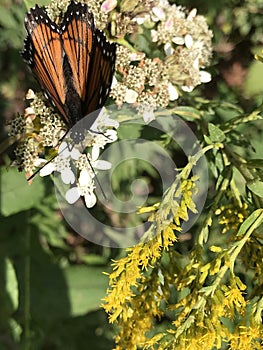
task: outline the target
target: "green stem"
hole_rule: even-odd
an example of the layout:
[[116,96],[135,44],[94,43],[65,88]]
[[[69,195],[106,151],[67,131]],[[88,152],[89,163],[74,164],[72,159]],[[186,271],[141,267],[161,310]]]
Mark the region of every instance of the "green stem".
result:
[[224,179],[222,181],[218,190],[217,194],[214,199],[213,203],[210,209],[203,225],[200,233],[198,236],[198,244],[203,247],[203,243],[207,243],[208,235],[209,234],[205,233],[209,226],[211,226],[212,218],[215,212],[218,208],[218,204],[223,196],[225,194],[230,182],[232,174],[232,167],[229,167]]
[[217,288],[224,277],[227,271],[230,270],[231,273],[234,277],[234,265],[237,258],[240,252],[252,233],[253,233],[258,226],[262,223],[263,219],[263,211],[259,216],[249,228],[246,233],[244,237],[239,241],[234,244],[228,251],[228,254],[230,258],[230,265],[224,265],[220,270],[215,280],[212,285],[208,288],[206,293],[204,294],[207,296],[211,295],[212,296]]
[[[24,319],[23,346],[23,350],[29,350],[30,348],[30,249],[31,231],[31,227],[32,226],[28,225],[25,235],[25,258],[24,263],[25,261],[24,268],[24,315]],[[28,219],[27,222],[29,221]]]
[[[257,179],[258,177],[257,173],[249,168],[246,163],[248,163],[242,157],[231,150],[229,146],[225,145],[225,151],[227,155],[227,156],[231,162],[237,169],[247,182],[250,182]],[[259,197],[252,193],[253,198],[254,202],[258,209],[263,207],[263,202],[262,198]]]
[[231,263],[230,267],[230,271],[233,273],[235,261],[241,250],[249,238],[250,236],[255,230],[261,224],[263,220],[263,211],[250,227],[247,231],[247,232],[243,238],[235,244],[233,252],[231,256],[231,260],[230,263]]

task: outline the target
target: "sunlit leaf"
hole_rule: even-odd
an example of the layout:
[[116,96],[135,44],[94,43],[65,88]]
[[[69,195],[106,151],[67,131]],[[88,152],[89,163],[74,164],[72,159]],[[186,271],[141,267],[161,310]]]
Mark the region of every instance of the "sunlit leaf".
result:
[[248,189],[258,196],[263,198],[263,182],[258,179],[247,183],[247,185]]
[[2,187],[0,211],[2,215],[6,216],[14,214],[31,208],[35,206],[44,196],[44,187],[43,180],[37,175],[30,186],[26,179],[24,174],[20,173],[15,168],[5,169],[3,166],[0,170],[1,179],[2,183]]
[[243,222],[239,229],[237,233],[237,236],[243,235],[248,231],[250,227],[254,225],[254,229],[255,229],[261,225],[263,221],[263,209],[257,209]]

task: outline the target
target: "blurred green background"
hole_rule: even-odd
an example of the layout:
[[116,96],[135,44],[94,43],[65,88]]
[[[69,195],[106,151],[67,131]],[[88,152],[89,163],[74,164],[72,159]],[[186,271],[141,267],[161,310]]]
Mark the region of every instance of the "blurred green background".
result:
[[[110,261],[123,255],[121,250],[101,247],[91,243],[76,234],[65,222],[58,208],[51,179],[36,177],[32,185],[28,186],[24,175],[10,166],[13,156],[13,146],[7,148],[7,124],[17,112],[23,113],[25,93],[29,87],[39,89],[19,54],[22,48],[25,32],[23,24],[26,7],[21,0],[0,0],[0,138],[1,150],[6,149],[0,156],[0,277],[0,350],[5,349],[92,349],[103,350],[112,349],[114,329],[108,324],[106,315],[100,308],[101,300],[107,291],[108,279],[102,271],[109,271]],[[194,7],[207,18],[210,27],[214,32],[214,54],[210,71],[213,77],[212,82],[201,87],[194,92],[206,98],[231,102],[241,107],[248,113],[262,104],[263,78],[263,64],[254,60],[253,53],[259,53],[263,47],[263,0],[243,0],[245,1],[225,0],[176,1],[189,9]],[[260,127],[251,129],[251,138],[255,140],[255,147],[262,157],[259,134]],[[121,193],[121,186],[116,185],[116,191]],[[222,114],[222,119],[228,117]]]

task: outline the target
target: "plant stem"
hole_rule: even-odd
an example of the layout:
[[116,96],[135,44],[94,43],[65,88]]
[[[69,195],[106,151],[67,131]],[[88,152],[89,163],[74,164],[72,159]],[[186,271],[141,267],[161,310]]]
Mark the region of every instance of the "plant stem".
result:
[[[23,325],[24,323],[23,342],[22,340],[23,346],[23,350],[29,350],[30,348],[30,251],[31,229],[31,225],[28,225],[26,230],[25,237],[25,249],[24,270],[24,309],[23,307],[24,313],[24,320]],[[27,222],[29,221],[28,219]]]

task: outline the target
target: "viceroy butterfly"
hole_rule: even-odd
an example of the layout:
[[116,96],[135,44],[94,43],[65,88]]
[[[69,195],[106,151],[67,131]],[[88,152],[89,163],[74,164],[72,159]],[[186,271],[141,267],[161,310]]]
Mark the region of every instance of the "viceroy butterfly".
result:
[[[95,27],[93,14],[85,3],[76,3],[72,1],[68,7],[60,26],[52,21],[44,10],[37,5],[28,12],[25,19],[25,26],[28,33],[24,43],[24,50],[20,53],[30,67],[36,79],[47,97],[60,113],[68,128],[72,128],[78,121],[87,115],[91,115],[89,123],[84,125],[89,129],[104,105],[109,94],[113,76],[116,57],[116,44],[108,41],[104,33]],[[82,137],[77,134],[77,138]]]

